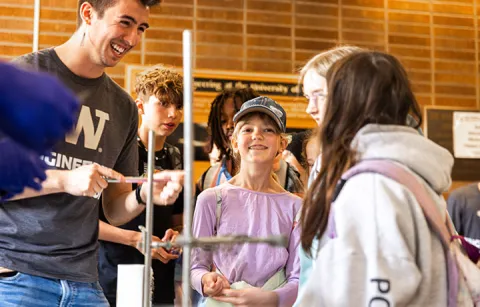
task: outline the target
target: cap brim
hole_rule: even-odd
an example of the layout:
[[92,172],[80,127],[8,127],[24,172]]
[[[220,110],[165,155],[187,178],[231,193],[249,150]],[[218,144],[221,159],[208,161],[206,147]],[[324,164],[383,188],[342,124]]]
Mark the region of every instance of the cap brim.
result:
[[283,124],[280,120],[272,110],[265,106],[257,105],[259,106],[255,106],[249,107],[235,114],[233,120],[235,124],[244,116],[253,112],[258,112],[266,114],[275,121],[278,126],[283,133],[285,133],[286,129],[283,125]]

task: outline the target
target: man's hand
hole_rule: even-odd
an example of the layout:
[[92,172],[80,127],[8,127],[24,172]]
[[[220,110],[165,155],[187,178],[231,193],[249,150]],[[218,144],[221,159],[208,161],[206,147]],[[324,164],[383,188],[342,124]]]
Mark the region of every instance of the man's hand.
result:
[[[158,247],[160,248],[152,249],[152,257],[155,259],[159,260],[163,263],[165,264],[172,260],[177,259],[179,258],[179,254],[171,251],[175,251],[176,249],[171,248],[173,249],[167,250],[162,247]],[[164,237],[160,240],[163,242],[168,241],[175,241],[176,236],[180,233],[171,229],[168,229],[165,233]]]
[[179,234],[179,232],[172,229],[167,229],[163,238],[161,239],[164,241],[172,241],[174,242],[176,238]]
[[253,287],[251,288],[241,289],[237,290],[231,289],[226,289],[221,292],[222,296],[218,296],[212,297],[216,300],[223,302],[232,304],[235,306],[260,306],[264,307],[271,306],[278,306],[278,297],[276,293],[272,291],[267,291],[260,288]]
[[215,272],[209,272],[202,276],[201,282],[202,282],[203,291],[204,295],[210,296],[214,297],[220,295],[225,289],[229,289],[230,285],[227,279],[223,276]]
[[[176,171],[166,170],[154,174],[153,193],[153,201],[155,205],[171,205],[175,202],[179,195],[182,190],[183,183],[184,177],[184,171]],[[143,184],[141,190],[141,194],[142,200],[146,201],[147,197],[147,184]]]
[[72,195],[93,197],[97,194],[101,193],[103,189],[107,188],[108,184],[105,178],[117,179],[121,181],[125,180],[124,176],[117,172],[109,168],[94,163],[90,165],[85,165],[74,170],[65,172],[61,179],[63,191]]
[[160,248],[152,249],[152,258],[159,260],[163,263],[166,264],[170,261],[179,258],[179,255],[173,254],[166,251],[163,247],[158,247]]
[[[167,229],[164,236],[162,239],[162,241],[166,242],[167,241],[175,242],[176,239],[179,234],[179,232],[172,229]],[[182,248],[178,247],[173,247],[167,252],[171,255],[177,255],[177,259],[182,252]]]

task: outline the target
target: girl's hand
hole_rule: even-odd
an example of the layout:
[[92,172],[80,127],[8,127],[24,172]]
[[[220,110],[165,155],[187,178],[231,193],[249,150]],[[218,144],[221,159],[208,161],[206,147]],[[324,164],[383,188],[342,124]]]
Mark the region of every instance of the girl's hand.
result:
[[260,306],[264,307],[269,306],[278,306],[278,297],[276,293],[272,291],[266,291],[259,288],[249,288],[245,289],[236,290],[230,289],[226,289],[222,291],[222,296],[216,296],[212,298],[221,302],[230,303],[236,306]]
[[223,276],[215,272],[211,272],[202,276],[202,283],[203,291],[204,295],[209,296],[216,296],[221,294],[224,289],[229,289],[230,285],[227,279]]

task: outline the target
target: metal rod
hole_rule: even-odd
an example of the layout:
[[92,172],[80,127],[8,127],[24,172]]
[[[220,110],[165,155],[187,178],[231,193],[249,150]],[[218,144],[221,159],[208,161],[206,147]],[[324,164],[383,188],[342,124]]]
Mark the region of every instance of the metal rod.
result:
[[33,52],[35,52],[39,50],[39,34],[40,14],[40,0],[35,0],[34,3],[34,13],[33,32],[33,43],[32,48]]
[[148,137],[148,153],[147,186],[146,219],[146,231],[144,249],[143,247],[145,261],[144,264],[144,277],[143,300],[143,307],[151,307],[151,264],[152,260],[151,253],[151,248],[153,225],[153,184],[154,182],[153,177],[155,166],[155,133],[153,130],[149,130]]
[[[194,195],[193,190],[193,157],[193,94],[192,57],[192,32],[186,29],[183,33],[183,69],[184,91],[184,119],[183,123],[184,131],[184,169],[186,170],[184,183],[184,223],[183,236],[188,243],[192,237],[191,227],[192,229],[193,205],[193,199]],[[189,307],[191,295],[190,277],[191,247],[187,244],[183,250],[182,277],[182,307]]]
[[193,238],[187,242],[186,237],[182,236],[177,237],[175,241],[156,242],[152,242],[151,245],[152,248],[157,248],[162,247],[168,249],[175,247],[184,247],[182,246],[198,247],[208,249],[213,249],[213,245],[235,245],[247,243],[267,244],[273,246],[283,247],[287,247],[288,243],[287,237],[282,235],[275,236],[261,237],[249,237],[245,235],[236,235],[232,236],[226,236]]
[[[113,179],[109,178],[105,180],[109,183],[144,183],[148,182],[148,178],[144,177],[131,177],[127,176],[126,178],[125,176],[125,181],[121,181],[117,179]],[[168,182],[168,180],[163,179],[160,179],[156,180],[152,180],[155,182]]]

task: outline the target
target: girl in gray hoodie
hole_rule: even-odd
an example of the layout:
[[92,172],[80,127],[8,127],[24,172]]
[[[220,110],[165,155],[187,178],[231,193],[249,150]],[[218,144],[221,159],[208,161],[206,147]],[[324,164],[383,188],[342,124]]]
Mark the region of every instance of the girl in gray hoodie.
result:
[[[297,306],[447,306],[447,280],[446,261],[442,244],[427,222],[419,205],[412,193],[404,186],[382,175],[373,173],[363,173],[348,179],[335,201],[335,217],[336,237],[328,241],[320,250],[316,258],[314,268],[299,295]],[[328,96],[326,100],[325,113],[319,134],[322,152],[320,172],[310,189],[302,210],[301,223],[303,229],[301,240],[304,250],[309,251],[315,238],[322,237],[326,230],[334,191],[342,174],[361,160],[368,159],[385,159],[400,163],[423,184],[437,205],[441,216],[445,217],[446,205],[441,193],[447,190],[451,183],[451,170],[454,159],[448,151],[423,137],[413,128],[405,124],[409,113],[421,124],[421,112],[410,86],[406,72],[397,59],[390,55],[378,52],[357,52],[335,63],[327,75]]]

